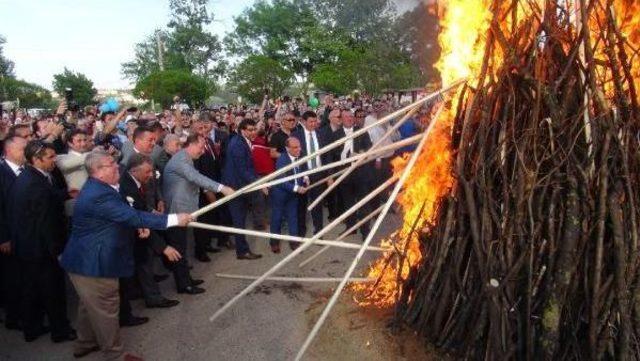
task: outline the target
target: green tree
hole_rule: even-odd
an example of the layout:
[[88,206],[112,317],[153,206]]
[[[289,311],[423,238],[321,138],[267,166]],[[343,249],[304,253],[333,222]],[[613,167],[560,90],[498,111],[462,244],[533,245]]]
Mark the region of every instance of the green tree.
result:
[[35,84],[9,77],[0,77],[0,89],[4,90],[4,100],[15,100],[19,99],[20,103],[20,107],[29,108],[52,108],[53,104],[51,93],[46,89]]
[[0,36],[0,78],[4,77],[8,77],[15,78],[14,69],[14,62],[6,58],[3,54],[3,46],[6,42],[6,39],[2,36]]
[[314,11],[318,20],[327,27],[332,29],[344,31],[357,43],[362,43],[376,39],[388,39],[388,34],[392,29],[396,13],[396,8],[393,0],[369,0],[365,1],[357,0],[306,0]]
[[139,81],[133,91],[134,95],[147,100],[153,100],[164,107],[168,107],[172,104],[174,96],[178,95],[188,104],[194,107],[204,104],[204,102],[211,94],[206,80],[202,77],[185,70],[166,70],[154,72]]
[[419,67],[421,72],[428,81],[437,81],[439,75],[434,65],[440,56],[441,51],[437,41],[439,30],[439,20],[434,5],[428,6],[420,3],[410,11],[408,11],[396,20],[394,24],[394,30],[401,48],[410,55],[411,62]]
[[264,55],[251,55],[235,67],[229,78],[229,84],[231,88],[251,102],[259,104],[267,90],[271,94],[280,95],[292,82],[294,75],[291,71],[283,67],[279,62]]
[[153,34],[149,36],[143,41],[135,45],[135,55],[133,60],[122,64],[122,73],[125,78],[132,80],[137,83],[140,80],[155,72],[160,71],[160,62],[158,45],[162,48],[162,62],[165,69],[181,69],[192,70],[189,64],[183,55],[175,51],[166,49],[166,44],[172,41],[170,32],[158,29]]
[[93,103],[93,99],[97,93],[97,91],[94,87],[94,83],[83,74],[78,72],[73,72],[65,67],[63,72],[54,75],[53,88],[58,94],[63,95],[66,88],[72,88],[74,96],[79,106],[85,106]]

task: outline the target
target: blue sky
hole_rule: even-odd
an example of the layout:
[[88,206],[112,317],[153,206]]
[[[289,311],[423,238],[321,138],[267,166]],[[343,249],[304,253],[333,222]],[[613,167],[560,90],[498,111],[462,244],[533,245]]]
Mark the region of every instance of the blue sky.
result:
[[[120,64],[133,58],[133,46],[142,40],[155,29],[167,25],[169,11],[168,0],[0,0],[0,34],[6,38],[7,42],[4,46],[4,55],[15,62],[15,70],[17,77],[43,86],[50,89],[53,75],[62,71],[65,66],[72,70],[82,72],[94,81],[96,88],[113,88],[128,87],[128,81],[121,79]],[[255,0],[210,0],[209,10],[213,12],[216,19],[210,30],[221,37],[233,27],[233,16],[237,16]]]

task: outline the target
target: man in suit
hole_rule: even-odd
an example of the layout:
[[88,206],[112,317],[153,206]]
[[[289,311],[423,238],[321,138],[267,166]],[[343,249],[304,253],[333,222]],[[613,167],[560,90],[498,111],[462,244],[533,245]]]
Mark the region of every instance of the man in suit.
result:
[[164,138],[163,143],[163,147],[162,151],[158,154],[156,158],[152,158],[154,163],[154,167],[162,174],[166,165],[171,157],[181,149],[180,139],[177,135],[173,134],[167,134]]
[[[243,119],[238,126],[238,135],[231,138],[227,150],[227,158],[225,162],[222,181],[235,189],[239,189],[253,182],[258,178],[254,168],[251,152],[251,141],[256,137],[256,126],[254,121],[249,119]],[[229,209],[234,227],[244,229],[246,228],[246,218],[251,198],[250,195],[243,195],[234,199],[229,202]],[[246,240],[245,235],[234,235],[237,259],[252,260],[263,257],[252,252]],[[262,190],[267,194],[267,188]]]
[[[132,229],[165,229],[176,226],[184,226],[192,220],[190,214],[155,214],[136,210],[124,201],[117,190],[120,176],[118,165],[108,153],[100,151],[92,151],[86,158],[85,165],[89,174],[89,178],[80,192],[75,206],[71,236],[60,258],[61,265],[67,271],[80,299],[77,319],[78,339],[74,352],[74,357],[82,357],[101,348],[106,359],[116,359],[122,357],[124,353],[119,334],[119,288],[118,277],[131,277],[134,273],[133,244]],[[125,359],[136,360],[135,356],[125,355]]]
[[43,313],[46,313],[51,329],[51,338],[53,342],[62,342],[76,339],[75,331],[71,328],[67,317],[64,273],[58,262],[57,258],[63,249],[66,239],[67,228],[64,216],[64,202],[68,196],[65,184],[58,184],[51,174],[55,167],[56,152],[52,145],[36,140],[28,143],[25,148],[25,156],[28,164],[16,179],[11,189],[8,211],[13,253],[19,264],[22,292],[22,322],[24,338],[27,342],[31,342],[47,331],[43,327]]
[[[191,134],[187,138],[183,149],[174,155],[166,165],[163,177],[163,192],[166,196],[168,212],[195,212],[198,208],[200,187],[208,192],[221,193],[229,196],[234,190],[199,173],[193,164],[194,160],[202,156],[205,150],[205,138],[196,134]],[[195,280],[191,278],[187,262],[184,257],[171,265],[178,293],[199,294],[205,290],[197,286],[203,282],[202,280]],[[186,255],[188,231],[187,229],[172,229],[168,231],[169,244],[182,254]]]
[[[56,159],[56,164],[58,168],[62,173],[69,188],[69,192],[73,194],[77,194],[87,180],[88,175],[84,166],[84,162],[85,158],[88,153],[88,141],[86,133],[78,129],[74,129],[67,133],[66,138],[68,150],[67,154],[58,155]],[[65,214],[71,218],[75,199],[71,198],[65,202]]]
[[[154,230],[147,234],[134,232],[135,241],[134,246],[135,278],[139,282],[147,308],[164,308],[176,306],[180,301],[166,299],[162,294],[158,285],[154,279],[152,258],[154,254],[161,254],[170,262],[176,262],[181,258],[181,254],[172,247],[167,245],[163,238],[158,235]],[[136,210],[145,211],[150,211],[145,200],[146,186],[153,175],[153,161],[147,156],[140,154],[134,154],[130,159],[125,173],[121,176],[119,190],[124,199]],[[121,326],[136,324],[141,321],[132,315],[128,306],[123,300],[121,292]],[[133,283],[133,279],[125,280],[124,284]]]
[[[297,130],[291,134],[301,142],[301,157],[305,157],[309,154],[314,153],[323,147],[330,143],[330,139],[325,138],[317,131],[319,123],[316,113],[312,111],[308,111],[302,114],[302,128]],[[313,200],[318,197],[324,188],[324,186],[318,186],[301,196],[298,205],[298,228],[300,237],[306,237],[306,225],[307,205]],[[314,228],[313,230],[314,234],[320,231],[323,227],[323,210],[321,204],[310,211]],[[315,157],[307,161],[306,165],[309,170],[317,168],[326,163],[331,162],[331,151],[321,156]],[[326,172],[319,172],[309,176],[311,184],[326,177]]]
[[[342,128],[342,111],[337,108],[330,111],[328,115],[329,123],[318,130],[318,135],[329,144],[339,139]],[[337,218],[342,210],[342,200],[337,191],[333,191],[326,196],[328,212],[328,219],[331,220]],[[340,154],[339,149],[336,148],[327,153],[325,157],[329,162],[334,162],[340,160]]]
[[3,146],[4,154],[4,158],[0,165],[0,269],[1,273],[0,282],[0,288],[3,295],[5,314],[5,327],[8,329],[20,330],[20,299],[21,287],[19,273],[18,263],[11,249],[11,238],[7,210],[11,188],[19,174],[23,171],[26,160],[24,156],[24,150],[28,141],[21,137],[15,135],[5,139]]
[[[271,188],[271,203],[272,207],[270,232],[274,234],[281,234],[282,221],[286,220],[290,236],[298,236],[298,195],[304,195],[307,190],[304,183],[305,179],[298,178],[287,182],[279,184]],[[281,169],[295,162],[300,155],[301,149],[300,141],[294,137],[290,137],[285,141],[286,150],[278,159],[276,163],[276,169]],[[304,171],[305,166],[299,166],[284,174],[279,178],[290,176]],[[271,239],[270,244],[272,252],[276,253],[280,253],[280,244],[279,240]],[[291,242],[288,244],[292,250],[296,249],[299,244]],[[308,177],[306,180],[308,186]]]
[[[355,170],[348,176],[344,179],[338,187],[338,191],[342,200],[342,212],[354,205],[370,191],[372,179],[374,173],[370,163],[366,163]],[[363,153],[370,149],[372,145],[368,132],[357,137],[347,140],[344,144],[336,148],[336,151],[339,156],[339,161],[353,156],[357,153]],[[336,139],[342,139],[352,134],[361,128],[354,126],[355,118],[349,110],[345,110],[341,112],[342,122],[342,128],[336,132]],[[347,229],[351,228],[356,223],[358,219],[367,215],[371,210],[369,205],[365,205],[352,215],[346,219]],[[366,237],[369,229],[368,224],[365,223],[360,229],[361,234]]]

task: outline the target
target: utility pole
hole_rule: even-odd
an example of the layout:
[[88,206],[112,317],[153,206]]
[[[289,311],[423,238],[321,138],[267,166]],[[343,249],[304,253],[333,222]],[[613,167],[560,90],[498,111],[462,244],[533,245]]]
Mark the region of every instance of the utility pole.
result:
[[164,71],[163,52],[163,44],[160,35],[160,31],[156,32],[156,38],[158,54],[158,59],[160,71]]

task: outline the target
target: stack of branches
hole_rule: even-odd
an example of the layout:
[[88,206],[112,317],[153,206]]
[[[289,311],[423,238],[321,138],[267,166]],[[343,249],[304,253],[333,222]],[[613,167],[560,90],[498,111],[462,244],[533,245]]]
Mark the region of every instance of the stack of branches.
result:
[[638,234],[640,181],[639,112],[632,65],[639,62],[637,53],[620,30],[620,24],[613,9],[613,0],[578,1],[575,9],[565,7],[572,1],[546,0],[541,8],[538,1],[494,1],[494,17],[487,37],[483,67],[477,82],[461,91],[452,133],[455,158],[452,168],[457,182],[450,196],[441,201],[434,225],[420,238],[424,258],[404,283],[396,313],[398,320],[412,326],[431,343],[467,359],[640,359],[640,270],[638,256]]

